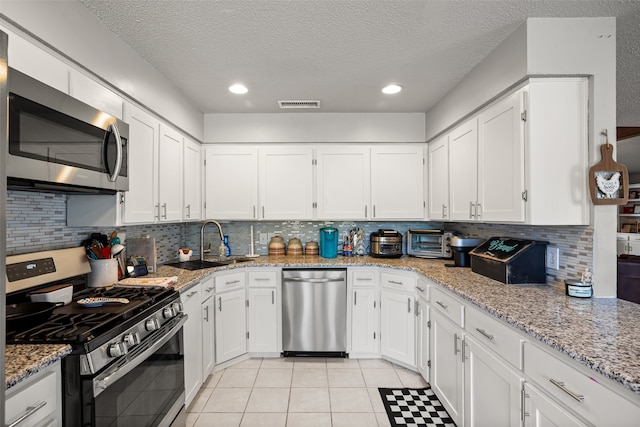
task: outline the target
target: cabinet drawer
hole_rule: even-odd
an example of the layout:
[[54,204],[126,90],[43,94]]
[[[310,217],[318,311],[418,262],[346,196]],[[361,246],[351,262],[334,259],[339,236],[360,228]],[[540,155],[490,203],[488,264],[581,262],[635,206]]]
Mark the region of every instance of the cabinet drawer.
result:
[[544,390],[565,406],[595,425],[625,426],[630,425],[637,425],[640,415],[640,408],[625,398],[598,382],[597,378],[584,373],[529,342],[524,343],[524,372],[529,376]]
[[268,287],[272,288],[277,286],[277,271],[258,271],[254,272],[248,272],[248,281],[249,287],[253,288],[262,287]]
[[56,425],[57,414],[58,410],[57,405],[57,397],[60,393],[58,386],[58,370],[45,372],[39,379],[29,379],[25,380],[26,384],[18,384],[15,390],[10,388],[7,392],[5,422],[9,425],[28,413],[32,414],[24,419],[20,426],[48,425]]
[[400,291],[404,291],[414,293],[417,280],[415,277],[408,276],[395,273],[382,272],[380,276],[381,280],[382,287],[396,290]]
[[201,295],[201,301],[203,302],[205,301],[214,294],[215,288],[214,282],[213,278],[209,278],[200,283]]
[[522,370],[522,345],[523,339],[517,332],[502,324],[497,320],[484,313],[477,309],[468,306],[466,310],[466,331],[470,334],[478,339],[483,344],[517,368]]
[[377,271],[365,270],[357,271],[357,270],[352,272],[352,286],[357,287],[368,287],[375,286],[376,282],[377,274]]
[[228,291],[237,289],[245,287],[245,275],[244,271],[239,273],[220,275],[215,277],[215,291],[216,293]]
[[431,295],[430,296],[431,306],[443,313],[451,320],[459,326],[464,328],[464,305],[451,296],[446,293],[442,290],[434,286],[430,291]]

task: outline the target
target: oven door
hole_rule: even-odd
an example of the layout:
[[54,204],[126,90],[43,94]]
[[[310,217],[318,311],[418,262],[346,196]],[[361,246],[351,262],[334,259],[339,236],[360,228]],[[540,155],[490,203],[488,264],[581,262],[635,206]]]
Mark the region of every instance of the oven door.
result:
[[[110,367],[106,371],[87,381],[93,390],[93,411],[86,411],[84,426],[89,420],[91,426],[169,426],[184,403],[184,374],[183,325],[188,317],[184,316],[171,328],[171,331],[152,343],[142,343],[132,349],[128,356],[134,356],[119,366]],[[86,419],[90,412],[92,420]],[[139,348],[138,353],[132,354]]]

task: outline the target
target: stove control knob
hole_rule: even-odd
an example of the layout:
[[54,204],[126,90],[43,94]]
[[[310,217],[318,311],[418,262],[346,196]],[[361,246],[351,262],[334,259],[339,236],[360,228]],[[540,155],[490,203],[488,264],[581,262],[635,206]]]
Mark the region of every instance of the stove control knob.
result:
[[127,349],[124,343],[120,342],[118,343],[113,343],[108,346],[107,351],[108,356],[113,358],[118,357],[120,357],[127,354]]
[[160,324],[158,320],[155,318],[150,318],[152,319],[148,319],[145,323],[145,329],[148,331],[154,331],[160,328]]
[[140,336],[138,332],[132,332],[134,333],[129,333],[124,336],[123,339],[124,343],[128,346],[126,347],[132,347],[139,344],[140,342]]
[[175,317],[177,314],[174,307],[172,306],[164,308],[163,312],[163,316],[165,319],[169,319]]
[[174,309],[175,313],[175,315],[177,315],[183,312],[183,307],[182,303],[174,303],[170,306]]

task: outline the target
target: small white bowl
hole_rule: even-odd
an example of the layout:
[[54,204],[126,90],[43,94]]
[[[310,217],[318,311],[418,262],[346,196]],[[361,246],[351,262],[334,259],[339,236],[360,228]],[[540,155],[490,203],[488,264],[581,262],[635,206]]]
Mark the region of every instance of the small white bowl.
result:
[[73,285],[55,285],[45,288],[41,289],[37,291],[30,293],[29,296],[32,302],[44,302],[61,303],[66,304],[70,303],[72,299],[73,289]]

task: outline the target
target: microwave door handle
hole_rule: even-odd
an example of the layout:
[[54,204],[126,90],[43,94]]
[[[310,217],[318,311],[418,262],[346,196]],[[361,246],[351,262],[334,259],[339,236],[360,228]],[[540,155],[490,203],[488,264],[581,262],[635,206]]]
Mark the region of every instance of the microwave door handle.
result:
[[122,144],[121,139],[118,128],[114,122],[108,126],[108,131],[112,132],[116,140],[116,153],[117,151],[116,163],[113,174],[108,177],[109,181],[114,182],[116,181],[119,174],[122,164]]

